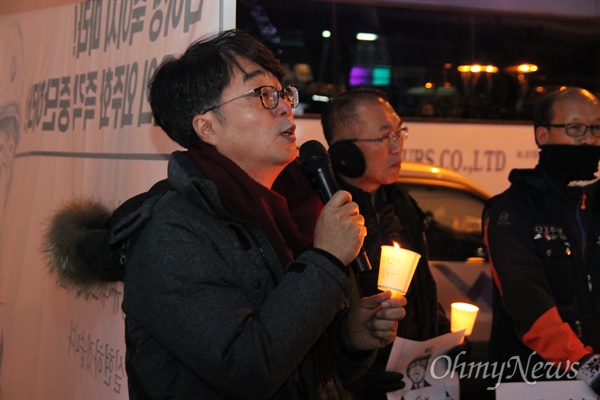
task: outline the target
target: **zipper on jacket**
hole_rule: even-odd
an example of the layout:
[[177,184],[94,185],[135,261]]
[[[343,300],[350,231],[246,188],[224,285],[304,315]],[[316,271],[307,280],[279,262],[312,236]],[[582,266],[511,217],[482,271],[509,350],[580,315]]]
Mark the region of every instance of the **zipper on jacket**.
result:
[[578,320],[575,321],[576,333],[579,338],[583,337],[582,336],[582,329],[581,322]]
[[585,190],[583,190],[580,206],[581,211],[582,210],[586,210],[587,206],[587,194]]
[[[584,226],[583,219],[583,213],[587,208],[587,193],[585,188],[582,189],[581,201],[579,206],[579,210],[576,210],[576,217],[582,237],[582,241],[581,246],[583,260],[584,266],[586,262],[587,240],[587,235],[586,230]],[[589,293],[593,292],[592,278],[588,267],[587,266],[586,281]]]

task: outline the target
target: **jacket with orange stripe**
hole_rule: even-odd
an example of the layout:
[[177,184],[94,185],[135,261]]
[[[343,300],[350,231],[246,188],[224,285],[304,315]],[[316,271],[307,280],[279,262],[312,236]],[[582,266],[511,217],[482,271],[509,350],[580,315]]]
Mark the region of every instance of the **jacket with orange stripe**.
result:
[[[494,298],[492,331],[490,341],[490,361],[504,363],[513,360],[512,369],[505,370],[505,377],[512,374],[512,380],[524,380],[523,373],[514,373],[515,356],[519,357],[521,365],[529,371],[528,379],[545,380],[555,378],[563,379],[575,377],[571,372],[568,376],[555,371],[571,371],[572,365],[590,352],[600,352],[600,182],[585,187],[568,187],[555,182],[538,167],[534,169],[510,171],[511,188],[491,199],[484,212],[484,232],[489,251],[494,281]],[[554,366],[554,375],[546,369],[541,371],[532,369],[540,362],[551,362]]]

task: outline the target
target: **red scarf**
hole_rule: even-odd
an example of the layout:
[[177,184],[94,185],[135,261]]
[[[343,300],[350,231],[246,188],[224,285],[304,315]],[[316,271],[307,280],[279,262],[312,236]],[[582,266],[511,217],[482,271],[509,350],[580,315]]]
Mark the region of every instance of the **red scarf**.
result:
[[312,243],[315,224],[323,206],[322,202],[305,175],[298,160],[293,161],[283,170],[274,183],[272,189],[268,189],[253,179],[234,162],[217,151],[212,145],[201,143],[195,147],[190,148],[188,152],[195,163],[208,178],[215,183],[222,202],[226,210],[237,217],[248,221],[262,230],[268,237],[284,267],[301,251],[305,249]]

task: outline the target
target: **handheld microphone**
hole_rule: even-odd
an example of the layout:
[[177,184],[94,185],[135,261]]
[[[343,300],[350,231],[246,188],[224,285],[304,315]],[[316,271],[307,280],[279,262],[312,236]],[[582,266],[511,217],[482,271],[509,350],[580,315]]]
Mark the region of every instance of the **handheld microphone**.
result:
[[[309,140],[300,147],[299,156],[301,162],[305,173],[309,178],[311,182],[320,194],[324,202],[329,201],[335,192],[339,191],[339,187],[335,179],[331,163],[330,158],[324,146],[318,140]],[[354,272],[357,276],[361,273],[369,270],[372,268],[364,247],[361,247],[358,255],[350,264]]]

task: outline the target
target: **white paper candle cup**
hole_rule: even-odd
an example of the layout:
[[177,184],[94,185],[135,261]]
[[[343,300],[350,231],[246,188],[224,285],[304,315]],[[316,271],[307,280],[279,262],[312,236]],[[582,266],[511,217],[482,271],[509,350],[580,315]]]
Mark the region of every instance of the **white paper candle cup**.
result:
[[398,292],[404,296],[407,292],[412,278],[421,255],[413,251],[389,245],[382,245],[378,279],[378,288],[381,290],[392,290]]
[[472,304],[459,302],[451,303],[451,331],[454,332],[459,331],[464,329],[466,336],[471,335],[473,328],[479,308]]

